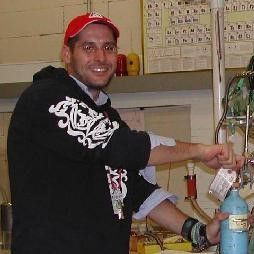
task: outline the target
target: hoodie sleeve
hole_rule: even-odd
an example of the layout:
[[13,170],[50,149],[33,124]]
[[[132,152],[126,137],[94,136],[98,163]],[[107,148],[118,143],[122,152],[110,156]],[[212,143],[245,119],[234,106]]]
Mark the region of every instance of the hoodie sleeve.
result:
[[24,117],[27,117],[26,127],[31,130],[29,136],[31,142],[35,142],[37,146],[50,150],[58,156],[63,156],[68,157],[73,160],[95,160],[109,166],[116,168],[140,169],[146,167],[150,153],[150,140],[149,135],[145,132],[139,132],[130,130],[127,125],[121,124],[117,121],[111,120],[101,112],[98,112],[90,107],[88,102],[82,101],[68,91],[56,93],[53,86],[51,92],[47,89],[39,87],[23,95],[19,103],[27,108]]

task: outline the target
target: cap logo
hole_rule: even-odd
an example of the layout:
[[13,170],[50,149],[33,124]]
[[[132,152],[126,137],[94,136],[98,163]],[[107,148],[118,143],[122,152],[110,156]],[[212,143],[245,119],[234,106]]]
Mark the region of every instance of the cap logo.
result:
[[91,12],[89,16],[89,18],[102,18],[104,17],[100,14],[96,12]]

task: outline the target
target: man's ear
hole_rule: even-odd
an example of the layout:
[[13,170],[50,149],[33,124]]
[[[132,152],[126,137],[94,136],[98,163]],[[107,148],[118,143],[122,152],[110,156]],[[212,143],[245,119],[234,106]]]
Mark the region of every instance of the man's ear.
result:
[[71,56],[70,48],[68,46],[64,45],[62,47],[61,54],[62,60],[65,64],[69,64],[70,62],[70,54]]

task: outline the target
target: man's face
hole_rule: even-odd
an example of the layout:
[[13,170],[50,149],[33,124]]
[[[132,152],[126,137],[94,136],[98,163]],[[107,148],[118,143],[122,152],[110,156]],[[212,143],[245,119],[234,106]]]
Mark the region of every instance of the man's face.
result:
[[67,46],[66,50],[68,51],[68,58],[64,57],[64,60],[67,65],[68,74],[72,75],[85,84],[90,88],[99,90],[107,86],[114,74],[116,69],[117,61],[117,49],[116,42],[113,35],[113,31],[107,26],[102,24],[90,24],[84,29],[80,32],[78,41],[76,42],[72,52]]

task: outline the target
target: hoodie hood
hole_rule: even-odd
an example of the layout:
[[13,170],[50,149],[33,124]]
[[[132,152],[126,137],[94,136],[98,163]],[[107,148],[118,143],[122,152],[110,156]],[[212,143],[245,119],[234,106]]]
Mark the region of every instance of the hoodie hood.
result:
[[56,68],[52,66],[48,66],[43,68],[42,69],[33,75],[33,82],[40,81],[38,80],[50,79],[59,78],[68,77],[68,75],[67,71],[63,68]]
[[[94,107],[96,105],[96,108],[101,110],[105,110],[112,105],[110,99],[107,94],[103,90],[102,93],[108,98],[101,104],[97,105],[92,99],[88,93],[83,89],[81,87],[75,79],[69,76],[68,72],[63,68],[57,68],[52,66],[48,66],[43,68],[39,71],[33,75],[33,81],[32,86],[36,86],[40,85],[44,87],[46,86],[44,85],[50,85],[51,89],[56,86],[59,87],[59,86],[63,86],[66,88],[71,89],[74,93],[75,91],[76,97],[80,100],[86,100],[90,107]],[[83,97],[89,97],[89,99],[85,98]]]

